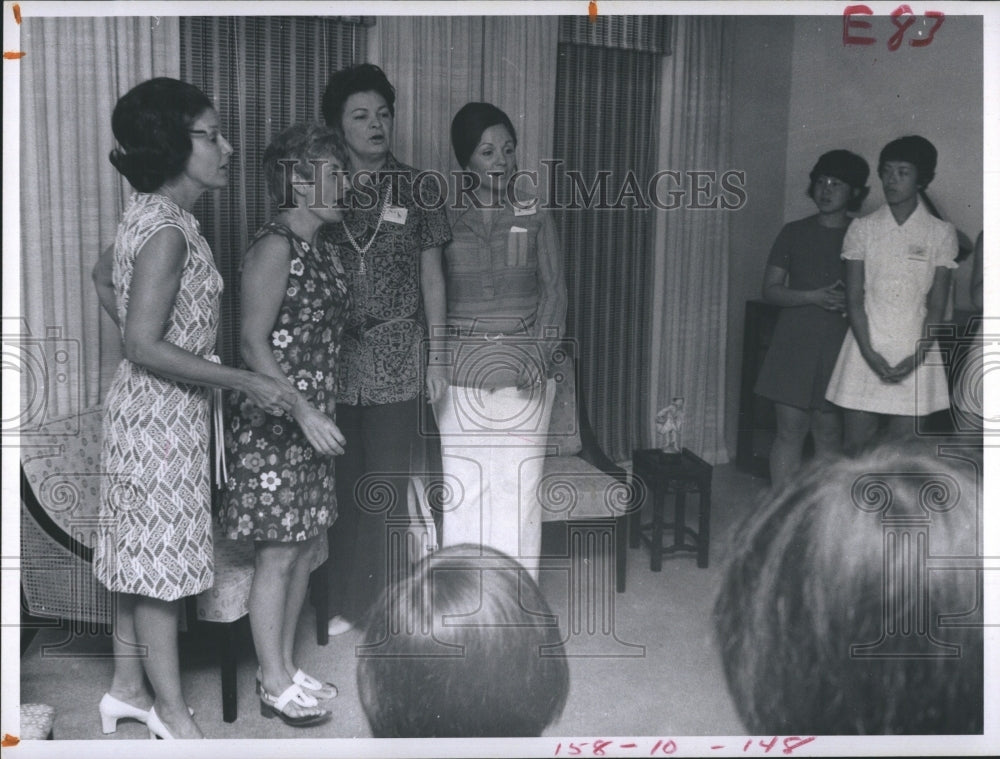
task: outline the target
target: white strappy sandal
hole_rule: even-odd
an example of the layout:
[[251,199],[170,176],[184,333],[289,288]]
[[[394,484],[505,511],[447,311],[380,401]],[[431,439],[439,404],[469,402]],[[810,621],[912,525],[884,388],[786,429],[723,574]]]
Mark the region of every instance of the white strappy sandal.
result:
[[304,708],[312,708],[318,705],[317,699],[304,692],[301,685],[294,683],[276,697],[271,695],[261,686],[259,692],[261,715],[267,718],[279,717],[285,724],[295,727],[304,727],[317,725],[327,720],[332,714],[327,710],[322,710],[318,713],[299,716],[294,716],[283,711],[290,702]]

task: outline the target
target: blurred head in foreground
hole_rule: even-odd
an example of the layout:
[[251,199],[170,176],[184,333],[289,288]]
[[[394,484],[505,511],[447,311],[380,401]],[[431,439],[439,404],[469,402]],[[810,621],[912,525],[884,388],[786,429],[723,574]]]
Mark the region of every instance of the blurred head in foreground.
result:
[[981,484],[981,457],[961,450],[943,453],[897,444],[893,447],[880,447],[857,459],[818,463],[759,506],[736,532],[739,545],[732,551],[715,604],[716,633],[730,693],[747,730],[753,734],[964,734],[983,731],[983,647],[981,580],[974,569],[955,567],[981,556],[977,526]]
[[528,572],[511,557],[484,546],[457,545],[443,549],[424,559],[409,578],[390,587],[372,610],[359,654],[357,677],[361,702],[375,737],[492,737],[537,736],[561,714],[568,694],[569,675],[558,621]]

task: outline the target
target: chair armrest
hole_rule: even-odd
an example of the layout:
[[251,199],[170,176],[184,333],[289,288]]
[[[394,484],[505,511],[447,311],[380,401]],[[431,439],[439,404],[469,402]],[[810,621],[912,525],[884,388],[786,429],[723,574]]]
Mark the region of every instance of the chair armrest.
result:
[[20,469],[20,484],[22,505],[26,509],[30,516],[46,536],[74,555],[88,563],[93,563],[93,549],[78,541],[53,520],[39,501],[35,493],[22,465]]
[[577,415],[579,424],[582,449],[577,455],[591,465],[624,484],[628,476],[626,470],[614,463],[602,449],[590,424],[583,392],[578,382],[576,389],[577,403]]

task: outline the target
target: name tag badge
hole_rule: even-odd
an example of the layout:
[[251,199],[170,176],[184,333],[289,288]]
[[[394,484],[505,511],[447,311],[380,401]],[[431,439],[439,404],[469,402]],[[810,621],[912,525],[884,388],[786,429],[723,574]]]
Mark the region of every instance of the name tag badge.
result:
[[386,209],[383,217],[385,221],[392,223],[401,225],[406,223],[408,210],[404,207],[389,206]]
[[908,260],[924,262],[928,261],[928,254],[925,248],[917,245],[910,245],[908,251],[907,256]]
[[507,257],[507,267],[524,267],[527,263],[528,230],[518,226],[511,226],[508,236]]
[[515,217],[530,216],[537,214],[537,200],[531,202],[531,206],[524,207],[514,204],[513,208]]

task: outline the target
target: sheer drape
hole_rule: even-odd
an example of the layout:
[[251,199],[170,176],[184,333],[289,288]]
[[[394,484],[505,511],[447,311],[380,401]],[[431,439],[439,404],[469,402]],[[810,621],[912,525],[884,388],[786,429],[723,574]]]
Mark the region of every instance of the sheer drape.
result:
[[450,145],[450,123],[456,111],[469,101],[488,101],[506,111],[517,131],[519,168],[537,170],[538,160],[552,155],[553,104],[556,88],[556,45],[559,21],[554,17],[380,17],[371,31],[369,60],[384,69],[397,91],[395,132],[393,150],[398,159],[422,169],[449,171],[458,167]]
[[224,190],[203,196],[194,209],[225,281],[219,335],[219,353],[228,364],[236,361],[239,324],[239,275],[242,258],[254,233],[269,218],[273,210],[268,199],[261,163],[265,147],[277,133],[296,122],[322,119],[319,106],[331,72],[365,59],[367,36],[360,17],[354,22],[331,18],[277,17],[197,17],[181,19],[180,44],[182,78],[201,88],[215,102],[222,130],[234,148],[229,184]]
[[[24,403],[44,408],[47,415],[61,415],[100,403],[121,355],[119,334],[112,321],[101,311],[89,274],[101,250],[113,241],[125,200],[132,190],[107,160],[114,143],[110,124],[112,110],[119,96],[138,83],[151,77],[179,75],[177,18],[25,18],[21,28],[22,48],[31,52],[21,60],[21,184],[21,311],[32,336],[44,338],[51,327],[59,330],[59,336],[44,343],[46,371],[41,374],[25,368],[25,380],[36,385],[25,389]],[[40,403],[34,392],[45,392],[47,401]],[[42,420],[24,418],[26,426]]]
[[370,32],[368,60],[381,67],[396,90],[395,119],[392,152],[403,162],[421,169],[447,171],[456,166],[450,146],[450,122],[455,112],[466,102],[479,99],[482,74],[481,46],[482,20],[474,17],[380,17]]
[[[682,443],[713,464],[728,461],[724,439],[726,318],[728,293],[729,211],[689,210],[685,207],[656,212],[655,265],[651,332],[652,354],[645,440],[655,442],[652,416],[675,396],[683,396],[687,404]],[[722,18],[686,16],[675,19],[672,47],[673,55],[663,60],[663,95],[658,165],[663,168],[726,171],[729,167],[730,85],[732,68],[731,21]]]
[[[643,433],[646,388],[648,381],[652,222],[651,211],[635,208],[633,201],[625,200],[620,208],[595,208],[600,192],[590,204],[576,192],[578,207],[555,212],[566,253],[566,272],[569,295],[568,332],[578,345],[582,390],[587,401],[590,420],[603,449],[615,460],[627,459]],[[662,57],[661,53],[560,43],[555,149],[564,170],[578,172],[586,187],[598,187],[600,172],[607,172],[605,206],[614,205],[630,174],[644,191],[653,170],[656,131],[659,75]],[[560,180],[560,203],[570,202],[572,185]]]
[[[549,16],[535,17],[502,16],[485,18],[483,29],[483,76],[482,99],[504,109],[518,133],[518,165],[520,170],[543,171],[539,161],[553,157],[553,150],[557,64],[558,17]],[[545,175],[541,172],[538,194],[544,194]]]

